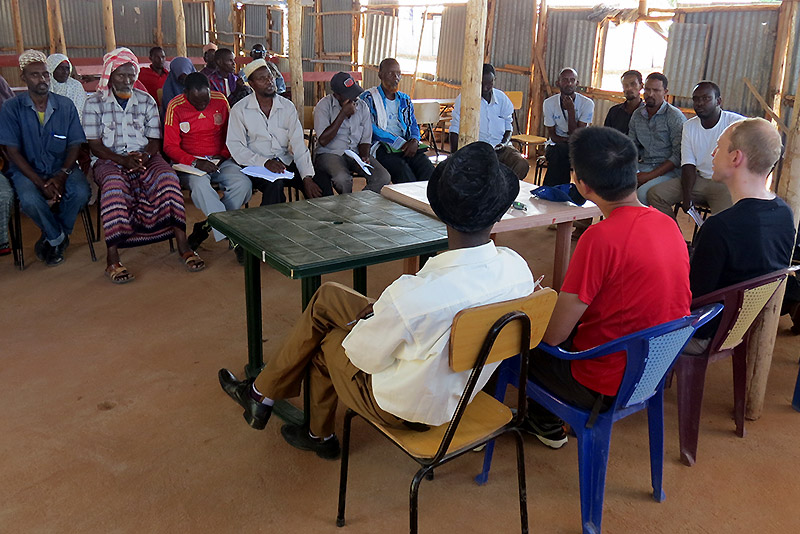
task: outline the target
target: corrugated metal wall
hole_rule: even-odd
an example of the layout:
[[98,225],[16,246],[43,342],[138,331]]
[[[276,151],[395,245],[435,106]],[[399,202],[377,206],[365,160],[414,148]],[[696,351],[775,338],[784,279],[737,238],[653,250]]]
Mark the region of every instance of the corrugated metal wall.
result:
[[571,67],[577,70],[581,85],[589,85],[591,81],[591,72],[593,61],[596,35],[598,24],[587,20],[592,10],[572,10],[549,8],[547,12],[547,43],[545,60],[549,84],[554,86],[558,75],[563,68]]
[[396,56],[396,45],[398,22],[398,18],[395,16],[372,14],[365,15],[363,62],[367,65],[378,65],[383,58]]
[[[529,68],[531,64],[532,32],[532,26],[534,2],[530,0],[507,0],[497,3],[495,14],[493,38],[490,53],[491,63],[497,68],[501,68],[506,65]],[[527,123],[528,97],[530,85],[530,76],[526,74],[520,74],[505,72],[496,72],[495,88],[505,91],[523,91],[523,108],[516,111],[521,131],[525,131]]]
[[[787,66],[788,88],[788,94],[795,95],[795,100],[794,107],[800,106],[800,102],[797,101],[798,88],[800,85],[800,32],[796,32],[795,37],[795,42],[790,47],[789,62]],[[784,105],[781,111],[782,117],[786,117],[787,124],[792,115],[793,107]],[[798,11],[795,21],[796,28],[800,28],[800,9]]]
[[267,6],[257,5],[249,5],[245,7],[245,54],[249,54],[249,52],[255,44],[260,43],[266,47],[267,41]]
[[[464,36],[466,24],[466,6],[450,6],[443,9],[437,59],[437,80],[458,85],[461,81],[464,53]],[[474,59],[482,62],[482,57]]]
[[[704,79],[708,53],[708,48],[711,26],[706,24],[680,23],[673,23],[669,29],[669,38],[665,62],[664,73],[669,82],[668,89],[671,94],[677,96],[691,96],[691,91],[698,81]],[[687,103],[685,99],[676,99],[676,104],[685,107]],[[691,101],[687,107],[691,107]]]
[[[703,77],[717,83],[721,88],[724,108],[750,116],[763,115],[763,110],[741,80],[748,77],[761,95],[767,94],[772,63],[772,58],[776,42],[778,10],[748,10],[744,9],[734,11],[694,12],[686,13],[686,23],[707,24],[711,29],[708,57]],[[682,100],[678,103],[690,106],[690,100]],[[690,57],[683,55],[683,61],[693,61]],[[690,93],[675,96],[691,97]],[[690,85],[681,80],[679,85]]]

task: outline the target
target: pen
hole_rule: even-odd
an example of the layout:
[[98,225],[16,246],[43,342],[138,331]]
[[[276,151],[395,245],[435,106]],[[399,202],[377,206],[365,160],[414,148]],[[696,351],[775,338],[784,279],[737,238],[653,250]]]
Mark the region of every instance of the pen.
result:
[[[359,319],[354,319],[354,320],[347,323],[346,322],[346,326],[351,326],[355,324]],[[367,319],[373,316],[374,315],[373,312],[371,312],[367,314],[361,319]]]

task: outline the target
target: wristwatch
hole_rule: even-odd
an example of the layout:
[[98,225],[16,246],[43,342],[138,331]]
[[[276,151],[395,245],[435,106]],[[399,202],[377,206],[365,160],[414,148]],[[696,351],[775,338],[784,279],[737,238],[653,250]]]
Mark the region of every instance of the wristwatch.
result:
[[61,172],[68,176],[73,172],[74,168],[75,167],[72,167],[68,168],[61,168],[60,171]]

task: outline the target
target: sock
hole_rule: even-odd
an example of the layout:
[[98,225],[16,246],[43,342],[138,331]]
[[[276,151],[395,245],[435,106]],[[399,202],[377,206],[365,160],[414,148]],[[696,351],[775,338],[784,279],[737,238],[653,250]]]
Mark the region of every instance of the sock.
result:
[[316,440],[320,440],[323,442],[327,441],[331,439],[336,435],[332,434],[324,438],[319,437],[314,434],[309,430],[309,435],[312,439]]
[[250,394],[252,398],[267,406],[274,406],[274,400],[265,396],[257,390],[254,383],[251,387]]

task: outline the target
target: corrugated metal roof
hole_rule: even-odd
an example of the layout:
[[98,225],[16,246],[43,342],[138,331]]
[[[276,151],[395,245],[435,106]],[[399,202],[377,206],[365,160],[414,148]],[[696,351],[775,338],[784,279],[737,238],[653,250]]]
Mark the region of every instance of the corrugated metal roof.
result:
[[[709,24],[711,28],[709,52],[704,77],[717,83],[721,88],[724,108],[751,116],[762,116],[764,111],[742,81],[745,77],[750,79],[754,86],[761,95],[767,94],[776,40],[778,10],[742,10],[704,12],[692,12],[686,14],[686,23]],[[679,96],[691,97],[687,94]]]
[[[590,85],[596,34],[597,30],[597,23],[575,24],[576,21],[588,22],[588,16],[592,10],[569,10],[549,8],[547,12],[547,46],[545,58],[548,80],[551,85],[555,85],[558,75],[563,68],[571,67],[577,70],[581,85]],[[570,64],[570,60],[580,62]],[[581,43],[580,48],[576,43]]]
[[398,25],[398,18],[394,16],[370,14],[365,16],[364,63],[368,65],[378,65],[383,58],[396,56],[396,37]]
[[437,59],[437,79],[448,83],[461,84],[462,69],[464,56],[464,39],[466,24],[466,6],[460,5],[445,7],[442,14],[441,26]]
[[[495,14],[493,35],[490,54],[491,62],[497,69],[506,65],[510,65],[528,68],[531,64],[532,33],[532,26],[534,3],[530,0],[508,0],[497,3]],[[528,98],[530,79],[528,74],[519,74],[504,72],[496,72],[495,87],[504,91],[523,91],[523,106],[521,110],[517,110],[516,114],[521,130],[525,131],[527,120]]]
[[[669,38],[665,61],[664,73],[669,82],[668,89],[671,94],[677,96],[691,96],[692,89],[697,82],[704,79],[708,53],[708,41],[710,36],[711,26],[707,24],[685,23],[673,23],[669,29]],[[685,99],[681,99],[675,103],[685,107]]]

